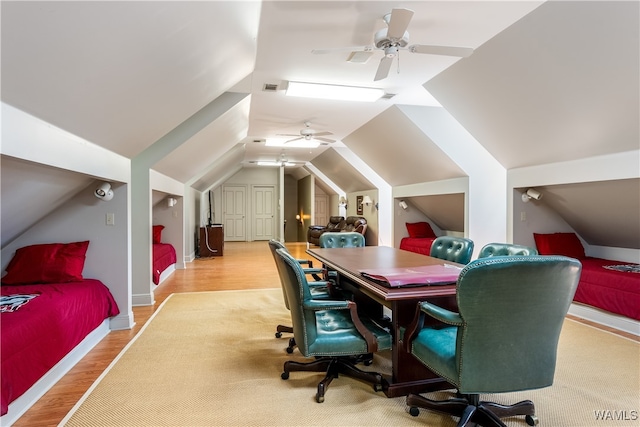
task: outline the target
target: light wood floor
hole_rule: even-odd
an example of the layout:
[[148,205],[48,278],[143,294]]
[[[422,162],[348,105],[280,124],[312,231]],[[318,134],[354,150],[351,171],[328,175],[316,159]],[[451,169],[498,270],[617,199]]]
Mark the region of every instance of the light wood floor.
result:
[[[224,290],[257,289],[280,287],[276,268],[266,242],[226,242],[223,257],[197,259],[188,265],[187,270],[178,270],[155,290],[155,306],[133,307],[134,317],[136,324],[132,330],[124,331],[113,331],[104,339],[13,425],[17,427],[27,427],[56,426],[112,361],[148,320],[160,304],[172,293]],[[295,258],[309,258],[305,252],[307,243],[288,243],[287,246]],[[638,338],[627,334],[620,334],[629,337]],[[321,264],[315,261],[314,266]]]

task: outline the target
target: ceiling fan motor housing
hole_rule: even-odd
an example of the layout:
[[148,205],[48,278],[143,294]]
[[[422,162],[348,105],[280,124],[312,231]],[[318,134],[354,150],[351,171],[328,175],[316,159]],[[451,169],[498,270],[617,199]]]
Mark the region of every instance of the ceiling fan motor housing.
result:
[[401,39],[391,39],[387,37],[388,28],[383,28],[375,33],[374,38],[374,45],[378,48],[383,49],[390,46],[405,47],[408,45],[409,39],[409,35],[408,31],[405,31]]

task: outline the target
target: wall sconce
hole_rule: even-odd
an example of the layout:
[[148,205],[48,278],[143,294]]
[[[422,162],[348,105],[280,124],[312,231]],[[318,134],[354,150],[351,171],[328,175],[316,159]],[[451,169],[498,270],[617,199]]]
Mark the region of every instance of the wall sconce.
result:
[[347,201],[345,197],[343,196],[341,196],[339,200],[339,207],[347,208]]
[[110,183],[106,182],[104,182],[101,184],[95,189],[94,194],[96,197],[104,201],[108,201],[112,199],[114,195],[113,191],[112,191]]
[[403,200],[402,199],[399,203],[399,206],[404,210],[406,210],[408,207],[407,203]]
[[168,198],[167,199],[167,203],[168,207],[172,207],[176,205],[177,204],[177,200],[174,198],[170,197]]
[[531,199],[539,200],[542,198],[542,194],[534,189],[529,189],[524,193],[522,195],[522,201],[526,203],[527,202]]
[[[363,198],[363,199],[362,203],[368,207],[372,205],[373,203],[372,199],[367,195],[366,194]],[[379,204],[375,203],[375,208],[378,209],[378,205]]]

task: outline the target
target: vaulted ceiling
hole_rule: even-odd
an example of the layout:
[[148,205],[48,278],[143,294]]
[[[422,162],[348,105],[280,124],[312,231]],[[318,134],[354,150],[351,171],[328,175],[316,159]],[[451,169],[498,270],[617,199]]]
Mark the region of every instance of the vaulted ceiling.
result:
[[[446,108],[505,169],[537,165],[639,149],[639,3],[627,1],[406,1],[266,1],[132,2],[1,2],[2,101],[125,157],[134,158],[225,91],[250,93],[247,98],[153,166],[161,173],[204,191],[239,169],[253,166],[253,161],[281,159],[310,163],[348,192],[374,187],[369,180],[340,156],[339,149],[349,148],[392,186],[463,176],[461,169],[395,105],[417,105],[426,108]],[[461,46],[476,49],[468,58],[401,52],[387,79],[372,81],[383,52],[378,51],[364,64],[348,62],[349,51],[315,55],[313,49],[371,45],[375,31],[385,27],[382,17],[398,6],[415,11],[408,28],[410,43]],[[306,81],[382,88],[393,97],[368,104],[285,97],[286,81]],[[308,120],[319,131],[331,131],[336,142],[313,149],[265,147],[264,140],[283,134],[297,134]],[[277,86],[275,91],[264,91],[265,83]],[[11,190],[2,183],[3,198]]]

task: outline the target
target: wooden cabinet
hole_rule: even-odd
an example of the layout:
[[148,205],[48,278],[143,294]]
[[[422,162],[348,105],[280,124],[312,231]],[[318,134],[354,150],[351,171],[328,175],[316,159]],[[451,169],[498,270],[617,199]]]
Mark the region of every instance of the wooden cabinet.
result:
[[199,256],[202,257],[223,256],[224,242],[224,233],[223,226],[215,224],[214,225],[200,228],[199,239]]

